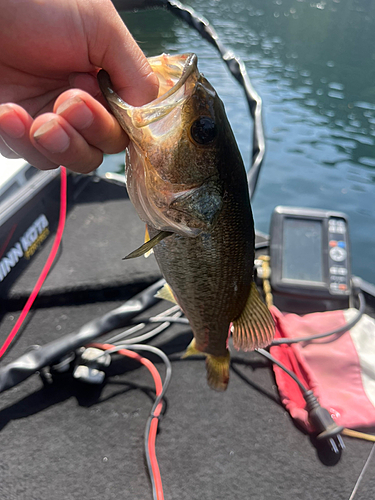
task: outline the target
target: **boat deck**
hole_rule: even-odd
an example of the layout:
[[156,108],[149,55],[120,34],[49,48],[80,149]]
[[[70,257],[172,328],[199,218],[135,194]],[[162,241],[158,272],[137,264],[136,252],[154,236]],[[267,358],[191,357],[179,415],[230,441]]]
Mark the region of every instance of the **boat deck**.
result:
[[[345,438],[346,449],[338,462],[328,453],[317,451],[310,438],[297,428],[279,401],[272,370],[266,361],[256,353],[234,353],[228,391],[218,394],[207,387],[204,361],[195,359],[180,361],[180,355],[192,337],[189,327],[176,324],[152,341],[171,357],[173,369],[172,380],[166,396],[166,412],[160,423],[156,449],[166,500],[217,500],[221,499],[294,500],[349,500],[358,478],[373,447],[372,443]],[[152,498],[144,460],[143,447],[144,430],[153,400],[153,383],[147,371],[126,359],[115,358],[109,369],[109,376],[103,385],[93,386],[75,380],[70,373],[61,374],[48,384],[36,374],[16,387],[1,394],[0,405],[0,496],[5,499],[30,500],[117,499],[146,500]],[[144,229],[122,187],[89,177],[79,195],[69,209],[61,252],[18,338],[1,363],[7,363],[23,354],[30,345],[42,345],[76,330],[88,321],[113,309],[159,278],[160,274],[153,257],[123,261],[122,257],[142,243]],[[21,303],[28,297],[46,259],[52,243],[51,237],[10,291],[1,318],[1,342],[5,339],[18,315]],[[374,454],[355,495],[355,500],[369,500],[375,495]],[[166,308],[166,303],[161,302],[145,313],[147,317]],[[158,362],[157,367],[164,373],[164,367]]]

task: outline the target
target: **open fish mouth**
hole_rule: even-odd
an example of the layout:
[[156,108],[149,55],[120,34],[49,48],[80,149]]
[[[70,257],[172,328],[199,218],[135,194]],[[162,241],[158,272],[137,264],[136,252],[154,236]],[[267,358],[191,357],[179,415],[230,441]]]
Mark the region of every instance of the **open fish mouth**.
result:
[[[126,103],[113,91],[108,74],[103,70],[99,72],[98,77],[100,87],[117,119],[132,140],[137,143],[142,141],[145,137],[147,127],[147,136],[151,136],[156,140],[168,132],[172,125],[172,120],[175,125],[178,121],[178,115],[183,104],[192,94],[199,76],[197,65],[197,56],[192,53],[177,55],[163,54],[159,56],[148,58],[148,62],[159,80],[159,93],[157,98],[149,103],[139,107],[134,107]],[[168,116],[167,120],[163,119]]]
[[[213,103],[216,97],[215,91],[199,72],[197,65],[197,56],[192,53],[178,55],[162,55],[147,59],[159,81],[159,96],[149,103],[139,107],[132,106],[123,101],[112,89],[108,74],[102,70],[97,76],[102,91],[114,115],[131,140],[125,154],[125,175],[128,194],[141,219],[156,230],[176,233],[182,236],[195,237],[212,224],[221,205],[216,188],[209,180],[213,174],[209,170],[206,159],[208,149],[202,150],[202,144],[207,140],[207,133],[216,129]],[[192,127],[196,134],[202,133],[202,141],[195,142],[192,138]],[[211,124],[211,129],[207,131],[207,123]],[[213,141],[211,147],[215,148]]]

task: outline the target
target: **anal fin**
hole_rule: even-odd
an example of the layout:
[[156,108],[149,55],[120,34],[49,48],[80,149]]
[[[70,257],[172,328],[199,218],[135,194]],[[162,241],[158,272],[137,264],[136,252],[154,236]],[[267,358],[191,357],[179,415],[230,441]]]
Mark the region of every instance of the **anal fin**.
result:
[[193,338],[193,339],[187,348],[184,354],[182,355],[181,359],[184,359],[191,356],[206,356],[206,353],[203,352],[197,349],[196,344],[195,338]]
[[233,337],[234,348],[248,351],[268,346],[271,342],[274,336],[275,327],[271,313],[260,297],[256,284],[252,282],[249,296],[243,311],[239,317],[233,321],[231,329]]

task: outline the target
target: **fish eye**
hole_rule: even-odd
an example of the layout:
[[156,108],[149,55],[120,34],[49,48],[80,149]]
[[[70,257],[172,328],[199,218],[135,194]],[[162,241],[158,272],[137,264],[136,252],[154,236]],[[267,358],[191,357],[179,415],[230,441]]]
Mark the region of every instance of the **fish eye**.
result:
[[199,144],[204,145],[209,143],[213,141],[217,134],[217,128],[214,120],[207,116],[202,116],[195,121],[192,125],[190,131],[191,136],[194,141]]

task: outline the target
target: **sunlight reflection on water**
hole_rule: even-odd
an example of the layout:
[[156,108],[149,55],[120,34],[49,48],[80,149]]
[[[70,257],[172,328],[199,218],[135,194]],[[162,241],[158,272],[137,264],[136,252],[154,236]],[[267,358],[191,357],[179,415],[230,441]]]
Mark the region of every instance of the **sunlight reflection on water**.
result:
[[[375,153],[374,149],[375,123],[375,47],[372,42],[375,29],[375,3],[360,8],[354,0],[321,2],[309,2],[301,0],[276,0],[272,2],[240,0],[233,2],[214,0],[203,2],[193,0],[188,3],[208,19],[218,32],[223,42],[244,60],[254,86],[263,99],[264,121],[267,144],[267,153],[255,196],[252,202],[257,229],[268,233],[271,212],[277,204],[323,208],[343,211],[349,216],[353,258],[353,272],[375,283],[375,269],[372,264],[375,241]],[[214,50],[198,35],[167,12],[154,11],[123,15],[127,25],[147,55],[155,55],[164,51],[172,53],[195,51],[198,55],[200,68],[218,92],[224,103],[246,165],[249,165],[252,125],[250,121],[246,103],[241,91]],[[123,154],[107,160],[103,168],[117,171],[123,162]]]

